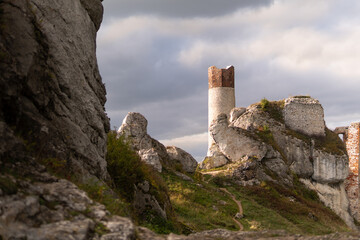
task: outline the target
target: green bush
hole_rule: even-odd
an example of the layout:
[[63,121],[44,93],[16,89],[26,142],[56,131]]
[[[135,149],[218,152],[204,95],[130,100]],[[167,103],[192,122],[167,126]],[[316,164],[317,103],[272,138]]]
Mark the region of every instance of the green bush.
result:
[[159,233],[168,233],[173,231],[178,228],[176,218],[173,211],[168,194],[168,187],[157,171],[150,166],[142,162],[140,158],[135,151],[131,149],[128,143],[123,136],[118,137],[116,131],[112,131],[108,133],[107,153],[106,158],[108,171],[112,180],[113,190],[119,193],[130,204],[132,204],[134,199],[135,186],[141,182],[148,181],[150,185],[149,194],[155,197],[161,207],[165,209],[167,217],[167,220],[158,215],[155,211],[147,211],[140,213],[136,209],[132,209],[134,220],[137,223],[148,227],[152,230]]
[[141,182],[145,181],[145,176],[144,172],[147,171],[146,165],[141,162],[141,160],[134,150],[132,150],[129,145],[122,136],[118,138],[115,131],[111,131],[108,135],[107,151],[106,158],[107,164],[107,169],[112,179],[115,186],[122,194],[124,198],[131,202],[133,200],[134,192],[134,185]]
[[263,110],[267,110],[268,107],[270,102],[265,98],[263,98],[260,102],[261,109]]

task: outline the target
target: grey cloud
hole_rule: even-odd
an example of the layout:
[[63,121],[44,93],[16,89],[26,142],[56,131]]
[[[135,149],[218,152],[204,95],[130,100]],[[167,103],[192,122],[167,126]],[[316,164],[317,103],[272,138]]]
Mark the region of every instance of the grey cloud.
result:
[[225,0],[221,1],[217,0],[148,0],[105,0],[103,4],[105,8],[105,12],[108,16],[125,17],[136,15],[156,15],[160,16],[181,18],[204,17],[212,17],[219,16],[231,13],[241,8],[256,8],[270,5],[274,0]]
[[[219,67],[224,67],[233,63],[235,67],[237,106],[245,107],[266,97],[270,100],[277,100],[285,98],[291,95],[308,94],[320,100],[324,107],[326,120],[329,125],[334,126],[343,122],[359,121],[359,119],[344,117],[358,111],[359,98],[357,93],[360,88],[360,81],[347,84],[339,77],[326,75],[320,69],[316,72],[303,73],[286,71],[282,69],[278,69],[271,64],[271,59],[265,59],[255,62],[247,62],[247,56],[240,56],[237,60],[223,53],[212,54],[195,67],[188,68],[178,63],[176,59],[179,53],[189,41],[200,39],[208,39],[220,41],[231,38],[240,41],[247,37],[246,32],[257,31],[253,26],[231,30],[229,26],[221,29],[221,34],[208,31],[199,36],[179,36],[173,37],[157,35],[156,31],[150,31],[140,36],[123,39],[108,45],[98,44],[98,57],[100,70],[107,89],[107,94],[108,101],[106,107],[108,114],[111,118],[111,125],[119,127],[127,112],[134,111],[142,113],[148,120],[148,130],[152,137],[159,139],[166,139],[201,133],[207,131],[207,68],[212,65]],[[272,1],[223,1],[203,0],[192,3],[185,1],[150,1],[154,4],[150,6],[147,0],[137,1],[118,1],[104,0],[105,7],[110,10],[106,12],[105,19],[115,15],[122,17],[137,14],[153,14],[177,17],[214,16],[228,13],[240,7],[265,6]],[[206,156],[206,145],[194,149],[185,149],[195,156]],[[179,12],[173,13],[177,7]],[[256,2],[252,6],[249,2]],[[212,3],[207,6],[205,2]],[[186,11],[186,5],[190,10]]]

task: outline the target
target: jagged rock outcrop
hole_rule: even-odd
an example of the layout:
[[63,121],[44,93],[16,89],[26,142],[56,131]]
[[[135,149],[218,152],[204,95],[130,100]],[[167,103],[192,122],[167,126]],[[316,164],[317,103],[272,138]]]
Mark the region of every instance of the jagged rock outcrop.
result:
[[151,166],[156,170],[159,172],[162,172],[162,166],[159,154],[156,152],[154,148],[151,148],[147,149],[142,149],[138,151],[139,156],[140,156],[142,161]]
[[238,118],[244,113],[246,112],[246,108],[242,108],[244,107],[240,108],[233,108],[230,113],[230,119],[229,117],[230,122],[232,122]]
[[142,160],[148,164],[154,167],[157,171],[162,172],[162,163],[167,162],[168,156],[165,146],[158,141],[150,137],[147,133],[147,121],[145,117],[139,113],[131,112],[130,111],[124,119],[122,124],[118,130],[119,136],[124,136],[134,150],[137,151]]
[[180,148],[173,146],[167,146],[166,149],[169,156],[169,161],[174,163],[176,164],[180,164],[182,168],[185,172],[192,173],[194,173],[196,169],[198,164],[196,160],[188,153]]
[[251,137],[249,137],[243,129],[239,128],[228,127],[228,122],[226,114],[220,114],[210,127],[209,131],[211,132],[211,135],[219,149],[225,156],[233,162],[237,162],[238,161],[245,156],[246,156],[258,159],[262,159],[266,153],[266,149],[265,145]]
[[196,169],[197,165],[196,161],[190,154],[179,148],[174,146],[170,146],[166,147],[158,141],[150,137],[147,133],[147,121],[145,117],[139,113],[134,112],[130,112],[125,117],[122,124],[118,130],[118,135],[126,137],[124,138],[128,141],[130,145],[139,155],[144,162],[153,167],[160,173],[164,164],[175,165],[179,163],[185,172],[194,173]]
[[[0,235],[2,239],[27,239],[31,240],[64,239],[131,239],[135,238],[135,226],[129,219],[117,216],[113,216],[108,212],[104,206],[91,200],[84,191],[80,190],[76,185],[64,179],[59,179],[47,173],[45,168],[33,160],[29,159],[27,165],[11,164],[6,164],[7,171],[12,174],[0,173]],[[93,181],[98,181],[99,185],[102,183],[93,177]]]
[[1,13],[0,64],[0,132],[6,133],[6,138],[1,138],[1,159],[21,159],[30,152],[38,158],[55,158],[67,160],[70,171],[81,175],[92,174],[104,179],[108,177],[105,160],[106,142],[106,133],[109,129],[109,121],[104,111],[105,97],[106,92],[99,73],[96,58],[96,33],[102,19],[102,5],[100,0],[85,1],[81,0],[65,0],[60,2],[55,0],[44,1],[40,0],[2,0],[0,4]]
[[[150,192],[151,185],[150,185],[148,181],[144,181],[143,183],[140,183],[136,186],[134,196],[134,204],[133,202],[134,207],[139,215],[141,214],[148,209],[150,209],[155,212],[160,216],[165,219],[167,219],[166,208],[166,206],[161,207],[158,201]],[[167,200],[168,204],[170,204],[169,200]]]
[[[349,165],[345,148],[337,136],[325,127],[323,116],[323,109],[317,100],[307,97],[291,98],[284,101],[274,102],[265,102],[261,104],[254,104],[247,108],[245,112],[241,109],[233,109],[231,116],[232,121],[228,123],[225,115],[220,115],[213,122],[209,130],[215,144],[214,148],[224,155],[229,162],[225,166],[227,174],[238,180],[244,185],[258,183],[262,181],[272,181],[289,187],[293,185],[293,173],[312,184],[306,184],[309,188],[315,190],[325,204],[331,208],[350,226],[354,228],[353,221],[348,211],[349,205],[344,188],[344,181],[347,177]],[[327,138],[331,138],[337,144],[331,144],[332,148],[326,145]],[[300,118],[294,118],[289,115],[297,116],[302,113],[309,114]],[[199,165],[205,168],[210,166],[205,161]],[[307,131],[301,131],[297,127],[306,127]]]

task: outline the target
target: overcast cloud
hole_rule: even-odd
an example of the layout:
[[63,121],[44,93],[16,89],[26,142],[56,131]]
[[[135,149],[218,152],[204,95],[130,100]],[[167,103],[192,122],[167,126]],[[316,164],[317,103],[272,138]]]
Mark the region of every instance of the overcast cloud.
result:
[[183,148],[199,160],[205,156],[207,147],[207,68],[213,65],[222,68],[232,64],[235,68],[235,85],[237,106],[247,106],[265,97],[271,100],[278,100],[293,95],[310,95],[320,100],[325,110],[325,119],[328,127],[332,128],[360,120],[359,102],[360,76],[360,14],[360,2],[353,0],[344,0],[240,1],[230,0],[226,1],[208,0],[185,1],[167,0],[104,0],[105,9],[104,22],[98,34],[98,47],[97,51],[100,70],[108,92],[106,109],[111,120],[111,125],[119,127],[127,112],[134,111],[142,113],[148,120],[148,131],[150,135],[168,145],[175,145]]

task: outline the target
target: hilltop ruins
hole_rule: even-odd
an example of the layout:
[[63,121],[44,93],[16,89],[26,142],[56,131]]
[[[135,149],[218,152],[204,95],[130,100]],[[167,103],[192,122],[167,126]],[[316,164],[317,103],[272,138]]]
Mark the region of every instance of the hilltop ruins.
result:
[[[305,185],[319,194],[321,200],[332,209],[350,225],[352,221],[348,211],[349,207],[351,216],[358,220],[360,216],[358,207],[359,199],[359,145],[360,123],[353,123],[348,127],[337,128],[334,132],[327,128],[324,119],[324,111],[319,101],[308,96],[297,96],[274,102],[270,102],[265,99],[260,103],[251,105],[247,108],[235,108],[234,75],[234,66],[223,69],[218,69],[213,66],[208,69],[209,77],[209,136],[207,156],[199,166],[204,169],[226,169],[225,173],[241,180],[243,184],[253,184],[258,181],[267,180],[281,182],[286,185],[292,185],[293,177],[289,172],[295,173]],[[343,134],[344,143],[339,139],[338,134]],[[272,175],[269,170],[270,170],[278,176]]]

